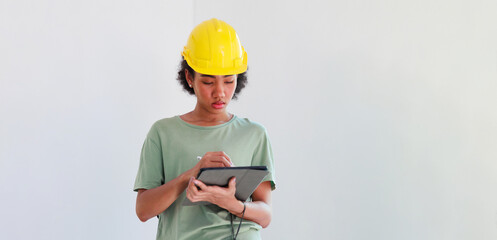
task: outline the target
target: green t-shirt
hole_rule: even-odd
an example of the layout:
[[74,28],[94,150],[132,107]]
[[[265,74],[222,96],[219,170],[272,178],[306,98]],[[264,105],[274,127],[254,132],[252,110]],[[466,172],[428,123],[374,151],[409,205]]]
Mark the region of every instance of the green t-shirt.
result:
[[[230,121],[220,125],[204,127],[190,124],[182,120],[178,115],[174,117],[162,119],[153,124],[143,145],[139,168],[134,187],[134,191],[141,189],[151,189],[159,186],[175,178],[184,172],[190,169],[198,162],[197,156],[203,156],[206,152],[223,151],[230,157],[235,166],[266,166],[270,172],[263,181],[270,181],[273,191],[275,187],[274,180],[274,166],[271,146],[265,128],[261,125],[244,118],[233,117]],[[169,240],[180,239],[231,239],[231,234],[230,216],[228,211],[212,204],[196,206],[181,206],[186,197],[185,190],[171,206],[159,215],[159,221],[157,239],[165,239]],[[259,231],[261,226],[248,220],[244,220],[237,239],[260,239]],[[240,218],[236,218],[234,224],[236,228]]]

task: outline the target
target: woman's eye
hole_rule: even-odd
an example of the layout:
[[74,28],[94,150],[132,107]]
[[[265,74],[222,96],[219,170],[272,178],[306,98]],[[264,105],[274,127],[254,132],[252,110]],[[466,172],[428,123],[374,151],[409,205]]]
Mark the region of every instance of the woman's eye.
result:
[[224,83],[229,84],[231,84],[235,82],[233,81],[227,81]]
[[211,82],[203,82],[204,84],[209,85],[214,84]]

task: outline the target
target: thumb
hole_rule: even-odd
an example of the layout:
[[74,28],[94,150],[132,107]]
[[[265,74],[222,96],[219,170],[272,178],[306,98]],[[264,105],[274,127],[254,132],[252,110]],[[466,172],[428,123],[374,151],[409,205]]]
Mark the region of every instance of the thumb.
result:
[[229,182],[229,188],[236,188],[236,178],[234,177],[232,177]]

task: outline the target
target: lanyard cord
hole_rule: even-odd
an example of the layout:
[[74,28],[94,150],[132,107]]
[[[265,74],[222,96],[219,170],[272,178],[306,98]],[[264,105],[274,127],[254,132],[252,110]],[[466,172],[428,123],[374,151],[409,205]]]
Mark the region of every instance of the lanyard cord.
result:
[[233,225],[233,214],[230,213],[231,232],[232,234],[233,240],[236,240],[236,238],[238,235],[242,222],[246,208],[245,202],[241,202],[243,203],[243,207],[242,216],[241,216],[239,225],[235,236]]

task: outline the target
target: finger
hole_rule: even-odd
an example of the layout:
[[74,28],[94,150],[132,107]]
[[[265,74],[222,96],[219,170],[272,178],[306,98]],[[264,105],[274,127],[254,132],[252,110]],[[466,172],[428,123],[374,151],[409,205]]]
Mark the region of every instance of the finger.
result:
[[189,186],[187,190],[187,198],[192,202],[196,202],[201,201],[200,198],[200,193],[192,180],[190,185]]
[[196,195],[198,194],[198,190],[196,184],[195,186],[195,181],[196,181],[194,177],[191,177],[190,180],[188,187],[189,191],[190,189],[191,194]]
[[232,177],[229,182],[228,187],[230,189],[236,189],[236,177]]
[[186,195],[188,199],[192,200],[193,198],[193,196],[190,184],[192,182],[190,181],[188,186],[186,190]]
[[187,192],[187,198],[192,202],[194,202],[198,201],[196,197],[196,195],[195,197],[192,193],[191,195],[191,192]]
[[220,165],[222,165],[218,167],[231,167],[232,165],[232,163],[227,159],[223,156],[215,156],[213,157],[208,159],[209,162],[217,166]]
[[190,189],[187,189],[186,193],[186,197],[190,200],[192,201],[193,197],[191,193]]
[[202,190],[207,190],[208,186],[205,185],[202,181],[194,179],[193,182],[196,186],[197,186]]
[[215,160],[223,164],[224,167],[230,167],[232,166],[232,162],[227,158],[224,156],[220,156],[215,159]]
[[200,157],[200,159],[198,159],[199,162],[207,160],[212,156],[213,152],[206,152],[205,154]]
[[223,151],[220,153],[222,153],[222,157],[223,155],[229,163],[231,167],[232,164],[233,166],[233,164],[230,157]]
[[223,157],[224,158],[229,162],[230,166],[232,165],[232,162],[230,157],[223,151],[219,151],[217,152],[212,152],[213,156]]

